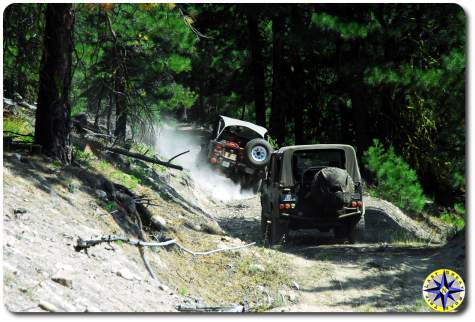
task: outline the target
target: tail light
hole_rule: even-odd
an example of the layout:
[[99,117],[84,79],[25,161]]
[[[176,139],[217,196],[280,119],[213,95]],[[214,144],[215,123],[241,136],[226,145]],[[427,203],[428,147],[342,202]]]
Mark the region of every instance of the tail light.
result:
[[217,159],[214,157],[213,156],[210,160],[211,165],[212,164],[216,164],[217,163]]
[[295,203],[282,203],[280,204],[279,205],[279,209],[283,210],[284,209],[295,209]]
[[237,143],[229,141],[227,141],[225,145],[227,145],[225,146],[232,149],[236,149],[240,147],[239,146]]
[[352,208],[361,207],[363,206],[363,202],[361,201],[352,201],[350,205]]

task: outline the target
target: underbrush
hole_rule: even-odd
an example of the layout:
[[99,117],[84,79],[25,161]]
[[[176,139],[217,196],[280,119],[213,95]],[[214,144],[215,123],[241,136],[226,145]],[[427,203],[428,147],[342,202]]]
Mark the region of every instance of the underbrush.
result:
[[395,154],[393,146],[386,150],[380,142],[375,139],[372,146],[364,153],[364,161],[366,166],[371,172],[375,174],[376,180],[376,184],[372,189],[373,194],[383,198],[392,202],[400,208],[415,214],[421,212],[424,207],[426,199],[416,173],[403,159]]
[[364,157],[365,166],[376,176],[376,185],[367,187],[367,191],[370,196],[385,199],[393,203],[410,214],[419,214],[423,211],[438,218],[458,231],[464,228],[465,224],[465,209],[463,203],[456,203],[453,208],[441,208],[437,206],[425,207],[426,201],[429,199],[424,195],[416,173],[404,160],[396,155],[393,148],[385,149],[378,140],[374,140],[372,146],[365,152]]
[[454,227],[456,231],[458,231],[462,230],[465,226],[465,209],[464,205],[460,203],[456,203],[453,209],[449,208],[445,209],[439,216],[440,219],[446,223]]
[[[173,282],[176,286],[179,292],[188,295],[198,296],[211,305],[225,305],[233,303],[244,303],[249,305],[249,311],[260,312],[284,305],[287,300],[281,294],[289,289],[292,280],[290,266],[285,260],[283,255],[275,251],[253,247],[252,249],[219,253],[208,256],[203,256],[191,258],[187,255],[176,251],[169,252],[162,258],[166,260],[169,272],[177,275]],[[203,239],[190,243],[189,247],[197,249],[211,249],[220,247],[206,234]],[[172,277],[168,274],[162,278],[169,279]],[[186,246],[188,242],[182,241]]]
[[83,150],[77,147],[73,146],[72,151],[72,156],[74,161],[91,170],[99,173],[103,175],[112,182],[120,184],[132,190],[136,189],[141,182],[141,180],[134,175],[126,172],[118,168],[113,164],[105,160],[101,159],[93,153],[94,152],[87,147]]
[[29,142],[27,143],[33,142],[33,136],[26,136],[31,134],[34,130],[31,124],[23,118],[15,116],[9,116],[3,118],[3,130],[8,136],[13,133],[19,134],[20,136],[14,138],[17,140],[23,142]]

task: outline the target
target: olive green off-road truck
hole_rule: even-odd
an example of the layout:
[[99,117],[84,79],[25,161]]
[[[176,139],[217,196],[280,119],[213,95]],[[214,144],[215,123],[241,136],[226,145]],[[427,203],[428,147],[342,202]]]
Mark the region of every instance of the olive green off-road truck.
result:
[[317,229],[323,232],[328,232],[332,229],[337,239],[346,239],[353,241],[357,234],[363,232],[365,207],[363,203],[361,177],[354,148],[348,145],[332,144],[317,144],[313,145],[288,146],[272,153],[261,192],[261,228],[265,244],[270,245],[282,242],[286,237],[291,229]]

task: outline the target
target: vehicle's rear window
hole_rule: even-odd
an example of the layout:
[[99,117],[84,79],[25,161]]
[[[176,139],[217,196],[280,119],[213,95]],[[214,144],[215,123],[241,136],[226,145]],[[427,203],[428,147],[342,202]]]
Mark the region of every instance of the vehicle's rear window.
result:
[[251,129],[243,126],[229,126],[224,129],[224,130],[222,134],[220,135],[220,139],[234,138],[235,137],[246,139],[248,140],[256,138],[260,138],[260,136],[258,133]]
[[293,173],[295,178],[300,177],[303,171],[311,167],[336,167],[344,169],[345,167],[345,155],[343,150],[333,149],[320,149],[316,150],[305,150],[297,151],[293,153],[292,164]]

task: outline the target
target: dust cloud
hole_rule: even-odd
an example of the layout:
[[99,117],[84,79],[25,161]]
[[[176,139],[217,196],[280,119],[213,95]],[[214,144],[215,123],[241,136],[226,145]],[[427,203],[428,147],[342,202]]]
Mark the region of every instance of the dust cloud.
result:
[[240,184],[235,183],[214,169],[206,162],[200,161],[199,154],[201,150],[201,146],[206,149],[207,138],[204,131],[191,126],[184,127],[180,127],[166,123],[162,123],[160,127],[155,130],[155,139],[154,137],[155,150],[162,158],[168,159],[186,150],[190,150],[190,152],[175,159],[173,163],[180,165],[190,172],[190,175],[194,182],[200,189],[214,199],[220,201],[228,201],[251,198],[254,194],[251,190],[242,191]]

